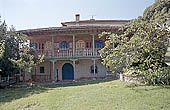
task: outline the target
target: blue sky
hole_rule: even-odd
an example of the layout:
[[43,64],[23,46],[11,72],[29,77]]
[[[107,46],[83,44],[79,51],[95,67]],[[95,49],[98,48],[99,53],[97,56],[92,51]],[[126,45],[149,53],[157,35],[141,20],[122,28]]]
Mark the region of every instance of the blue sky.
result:
[[137,17],[138,16],[142,15],[144,9],[152,4],[153,4],[154,0],[0,0],[0,14],[3,20],[5,20],[8,25],[8,26],[13,25],[17,30],[24,29],[37,28],[48,27],[61,26],[60,22],[73,21],[75,18],[75,14],[78,13],[81,15],[82,20],[86,19],[90,19],[93,14],[95,19],[132,19]]

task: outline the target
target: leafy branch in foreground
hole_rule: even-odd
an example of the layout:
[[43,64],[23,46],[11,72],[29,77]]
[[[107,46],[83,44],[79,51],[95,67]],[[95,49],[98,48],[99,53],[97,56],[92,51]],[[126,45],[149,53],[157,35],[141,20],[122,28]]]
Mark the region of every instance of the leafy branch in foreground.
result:
[[[103,35],[107,36],[107,41],[105,42],[105,46],[100,52],[100,54],[103,60],[103,64],[107,66],[111,66],[113,70],[114,71],[119,72],[123,72],[127,74],[137,74],[144,75],[148,82],[155,83],[158,81],[150,81],[149,79],[152,77],[158,77],[158,72],[156,71],[163,71],[166,66],[166,70],[167,69],[167,65],[165,63],[165,56],[168,46],[168,38],[170,38],[170,32],[167,31],[166,27],[162,28],[158,28],[156,24],[143,21],[139,19],[134,19],[136,20],[131,21],[127,27],[126,31],[122,34],[121,35],[108,33],[103,33]],[[117,47],[113,49],[111,48],[113,44],[117,44]],[[162,79],[162,77],[160,74],[159,77],[160,75]]]

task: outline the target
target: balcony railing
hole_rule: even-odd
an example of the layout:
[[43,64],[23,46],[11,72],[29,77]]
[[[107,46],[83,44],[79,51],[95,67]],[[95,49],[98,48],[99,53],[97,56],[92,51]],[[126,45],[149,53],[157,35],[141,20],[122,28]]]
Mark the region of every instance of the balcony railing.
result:
[[54,52],[54,56],[52,56],[52,51],[50,50],[45,50],[47,51],[43,50],[38,50],[38,54],[42,54],[49,58],[50,57],[60,58],[64,58],[69,57],[67,58],[72,57],[99,57],[99,52],[97,52],[101,49],[96,49],[95,47],[94,52],[93,54],[93,49],[91,48],[87,48],[83,49],[76,49],[73,55],[73,50],[72,49],[66,50],[55,50]]

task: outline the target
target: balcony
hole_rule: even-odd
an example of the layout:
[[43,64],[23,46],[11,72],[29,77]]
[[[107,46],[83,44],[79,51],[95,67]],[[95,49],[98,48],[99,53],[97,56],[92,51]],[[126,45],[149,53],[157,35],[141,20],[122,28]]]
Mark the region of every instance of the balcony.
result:
[[91,48],[86,48],[84,49],[76,49],[74,53],[73,54],[73,50],[72,49],[66,50],[54,50],[54,55],[53,57],[52,52],[53,51],[49,50],[44,51],[46,50],[38,50],[38,55],[45,55],[45,58],[60,58],[58,59],[63,58],[83,58],[96,57],[100,57],[99,52],[97,52],[101,49],[96,49],[95,47],[94,52],[93,54],[93,49]]

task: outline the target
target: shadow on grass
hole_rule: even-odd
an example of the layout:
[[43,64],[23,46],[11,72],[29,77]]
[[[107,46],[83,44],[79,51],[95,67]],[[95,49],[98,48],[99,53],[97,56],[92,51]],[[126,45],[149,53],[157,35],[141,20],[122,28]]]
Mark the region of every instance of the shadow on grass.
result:
[[30,96],[34,94],[39,94],[44,92],[48,92],[48,90],[51,90],[55,88],[62,87],[77,86],[82,86],[86,85],[97,84],[106,82],[113,81],[113,79],[101,79],[103,80],[99,80],[84,82],[80,82],[65,84],[64,83],[58,84],[38,86],[31,87],[15,88],[10,88],[0,89],[0,104],[2,104],[6,102],[10,102],[17,99],[24,98]]
[[74,82],[66,83],[56,84],[45,86],[44,84],[44,87],[53,88],[60,87],[64,87],[77,86],[81,86],[90,85],[102,83],[109,82],[114,80],[116,79],[99,79],[97,80],[86,81],[80,82]]

